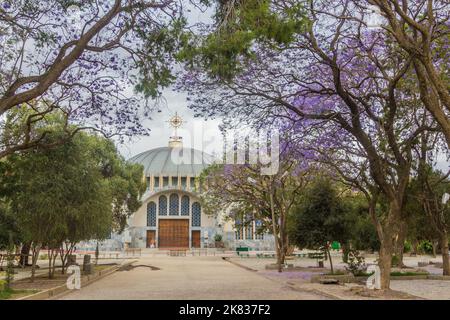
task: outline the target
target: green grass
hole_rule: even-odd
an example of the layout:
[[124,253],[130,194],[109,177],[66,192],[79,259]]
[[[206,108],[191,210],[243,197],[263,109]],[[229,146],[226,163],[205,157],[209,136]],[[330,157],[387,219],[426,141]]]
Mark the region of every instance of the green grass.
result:
[[10,289],[7,289],[0,291],[0,300],[15,299],[25,296],[33,294],[39,292],[39,290],[18,290]]
[[349,273],[341,270],[335,270],[334,273],[328,272],[330,273],[325,273],[325,275],[346,275]]
[[398,272],[391,272],[390,276],[419,276],[428,275],[428,273],[426,272],[400,272],[396,271]]
[[0,291],[0,300],[5,300],[10,298],[13,292],[13,290],[11,289],[7,289]]

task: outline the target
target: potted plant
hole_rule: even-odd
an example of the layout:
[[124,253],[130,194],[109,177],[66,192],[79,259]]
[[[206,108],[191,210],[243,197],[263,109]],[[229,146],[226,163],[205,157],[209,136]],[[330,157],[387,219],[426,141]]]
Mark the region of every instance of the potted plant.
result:
[[221,248],[223,247],[222,236],[221,234],[215,234],[214,238],[215,242],[215,247],[217,248]]

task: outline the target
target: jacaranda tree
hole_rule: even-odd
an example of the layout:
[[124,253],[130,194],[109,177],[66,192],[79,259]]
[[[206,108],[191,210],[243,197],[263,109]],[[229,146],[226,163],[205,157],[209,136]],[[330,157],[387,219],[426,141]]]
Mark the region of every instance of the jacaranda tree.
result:
[[[404,214],[405,192],[409,182],[413,160],[412,149],[418,142],[419,135],[425,131],[440,131],[433,120],[424,122],[418,120],[430,116],[417,91],[417,85],[414,81],[414,61],[396,42],[390,33],[371,28],[365,22],[368,12],[351,1],[308,1],[302,6],[290,7],[283,1],[254,1],[248,10],[235,1],[226,2],[233,5],[216,25],[214,31],[194,38],[182,57],[187,60],[187,69],[182,85],[191,92],[191,107],[205,117],[220,116],[230,119],[235,123],[250,122],[257,126],[278,123],[281,128],[289,128],[292,135],[314,128],[308,139],[312,150],[323,157],[345,181],[365,194],[370,205],[369,211],[381,243],[379,263],[382,275],[382,288],[389,289],[391,261],[398,237],[406,221]],[[271,33],[272,28],[258,29],[258,15],[254,12],[276,14],[279,23],[289,26],[290,37],[280,39]],[[216,48],[219,56],[228,54],[240,64],[239,70],[228,69],[216,71],[211,55]],[[251,35],[251,45],[244,48],[230,48],[224,40],[234,36],[242,42],[242,33]],[[387,204],[382,211],[376,210],[377,204],[382,198]],[[291,25],[291,19],[298,20],[297,24]],[[242,20],[254,22],[241,25]],[[244,32],[250,28],[256,32]]]

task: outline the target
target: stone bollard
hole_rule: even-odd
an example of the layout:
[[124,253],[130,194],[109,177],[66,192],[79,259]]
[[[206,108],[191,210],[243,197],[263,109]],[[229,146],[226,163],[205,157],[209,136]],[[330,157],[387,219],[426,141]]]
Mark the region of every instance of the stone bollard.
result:
[[94,268],[91,262],[91,256],[89,255],[84,255],[83,262],[83,274],[87,275],[92,274],[93,274],[93,270]]

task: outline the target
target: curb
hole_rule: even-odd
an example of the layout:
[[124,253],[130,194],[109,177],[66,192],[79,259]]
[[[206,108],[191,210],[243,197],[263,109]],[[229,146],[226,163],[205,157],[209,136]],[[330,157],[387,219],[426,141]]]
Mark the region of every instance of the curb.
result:
[[[66,284],[55,287],[31,295],[25,296],[15,300],[38,300],[53,299],[58,298],[72,291],[67,288]],[[113,273],[118,270],[118,269],[131,264],[138,260],[133,260],[128,262],[123,263],[104,270],[99,271],[94,274],[82,277],[81,282],[81,286],[84,287]]]
[[319,289],[308,289],[300,288],[294,285],[287,283],[287,286],[291,289],[295,291],[302,292],[306,292],[311,293],[329,298],[335,300],[345,300],[345,299],[337,295],[335,295],[331,293],[323,291]]
[[258,272],[258,270],[254,269],[251,268],[240,264],[234,261],[230,260],[230,258],[228,257],[222,257],[223,260],[228,262],[234,265],[244,269],[248,271],[254,272]]

